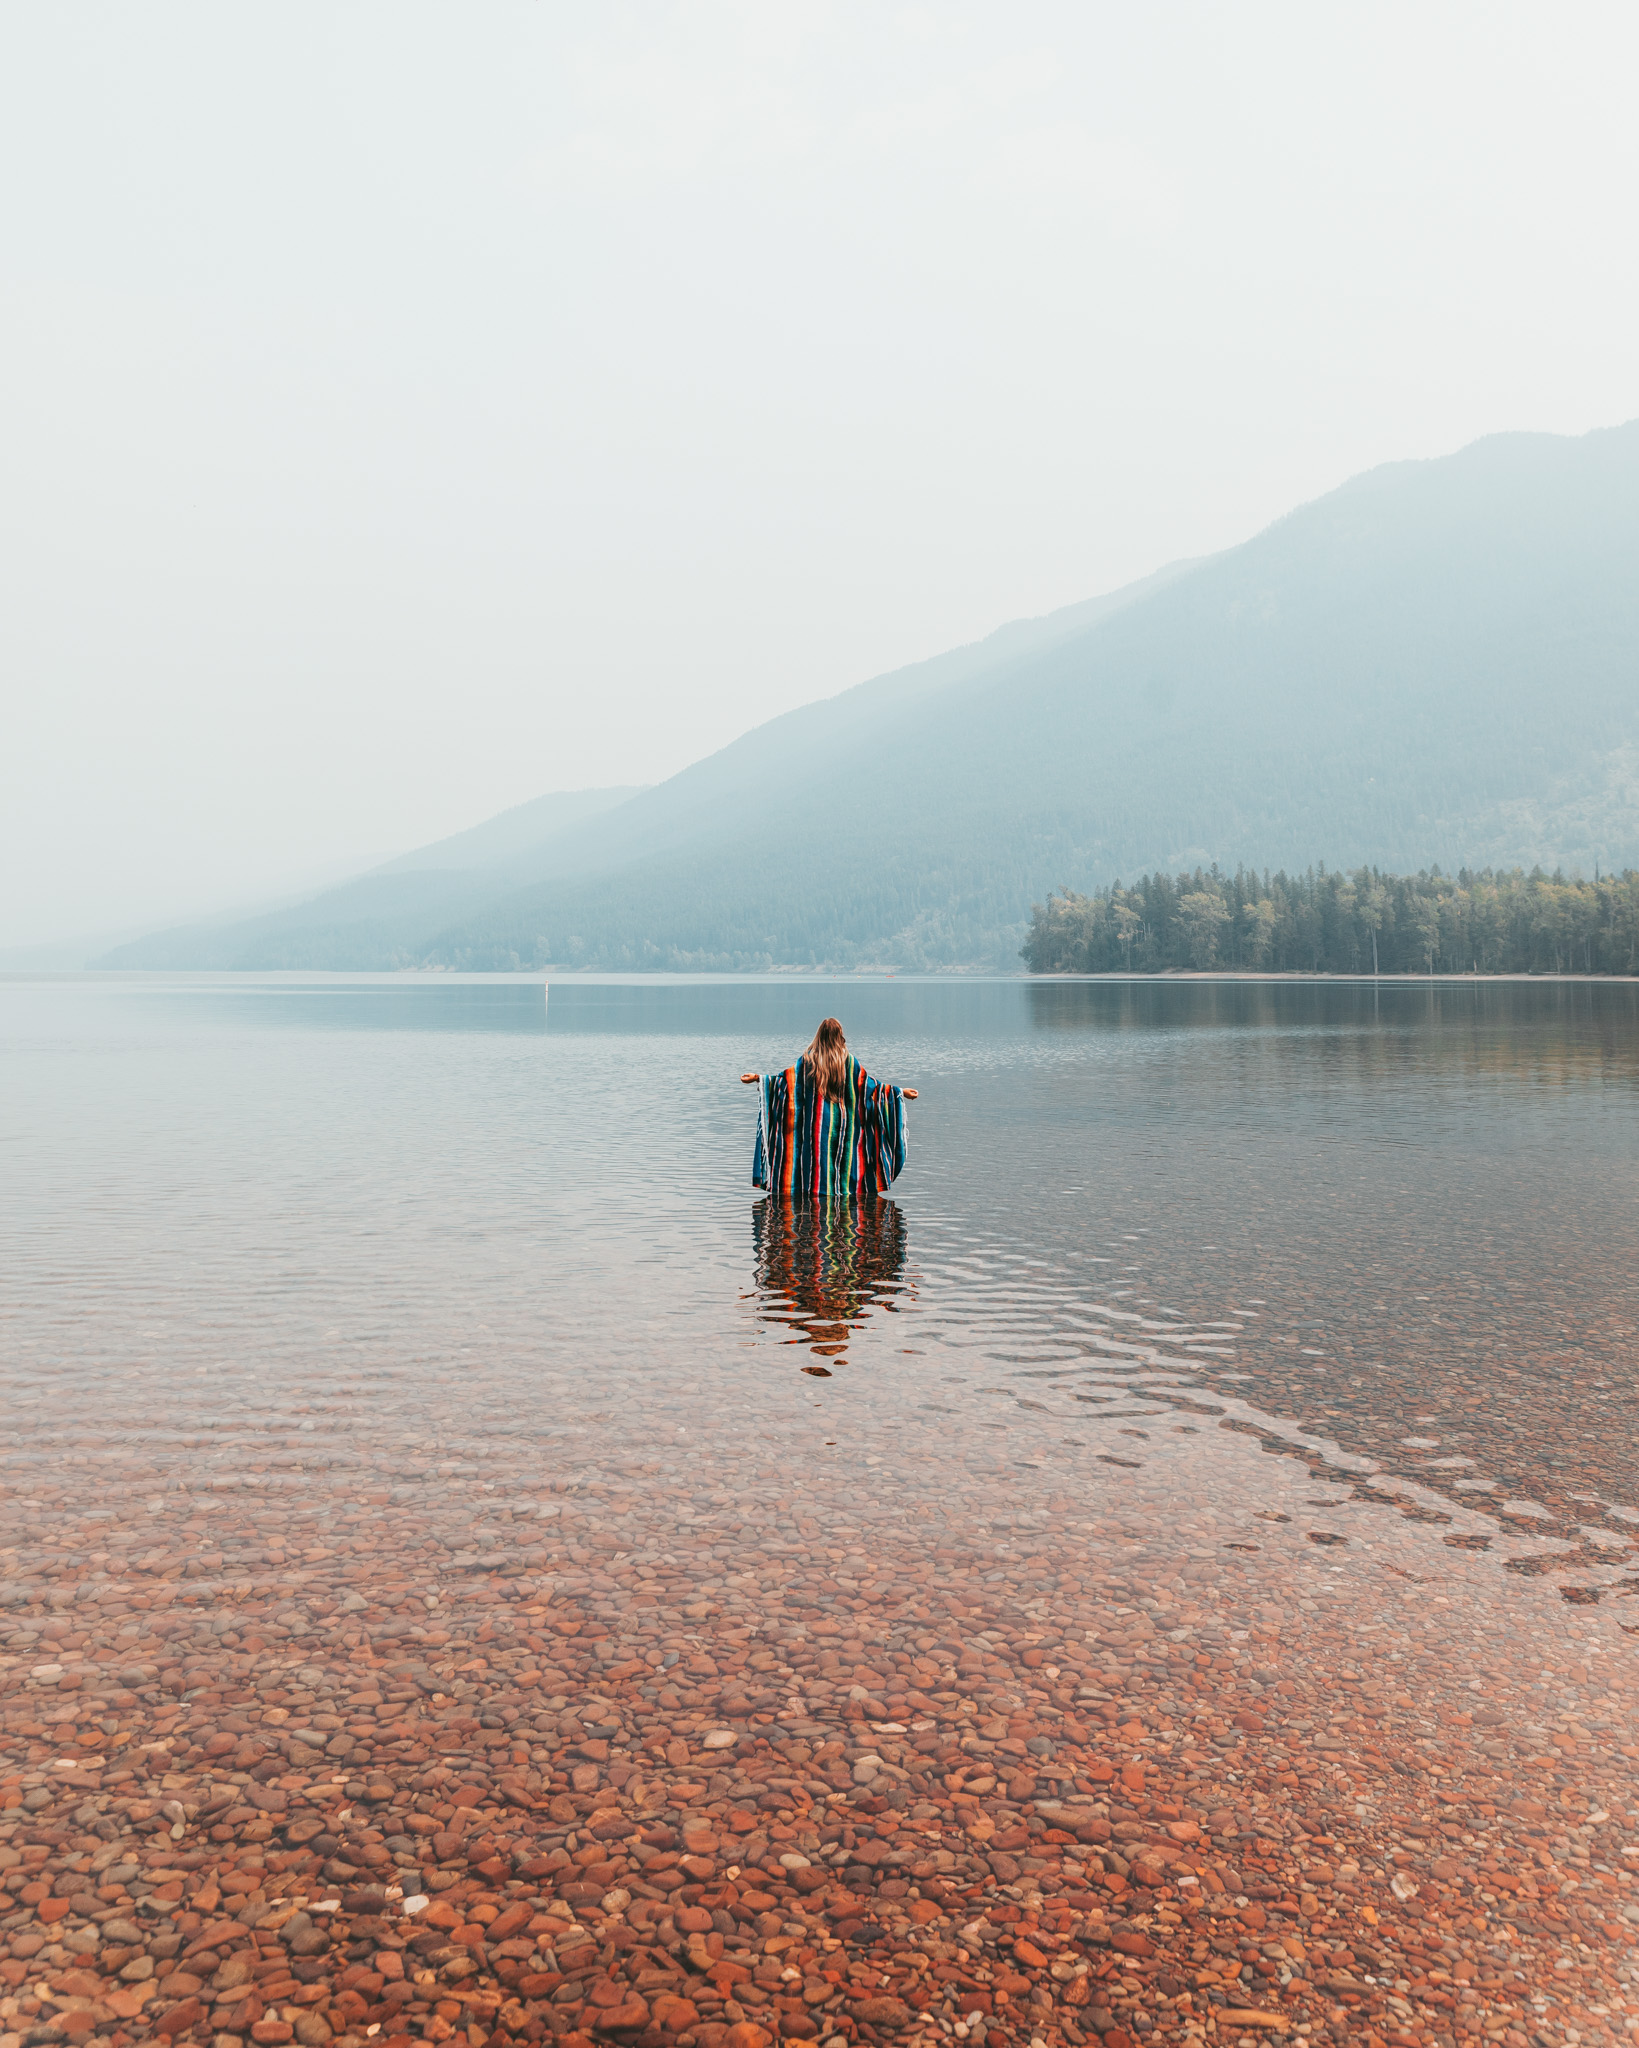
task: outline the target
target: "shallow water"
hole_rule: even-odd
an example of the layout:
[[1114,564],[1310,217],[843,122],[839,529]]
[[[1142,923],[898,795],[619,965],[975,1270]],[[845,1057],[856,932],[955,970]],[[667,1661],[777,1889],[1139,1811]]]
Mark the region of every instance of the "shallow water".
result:
[[[1475,1855],[1508,1807],[1498,1770],[1547,1769],[1558,1807],[1522,1819],[1632,1900],[1638,1592],[1639,990],[1627,984],[1102,984],[872,980],[537,982],[104,977],[0,982],[0,1311],[9,1528],[0,1529],[0,1645],[15,1676],[37,1661],[50,1616],[103,1610],[126,1636],[149,1537],[185,1522],[202,1544],[184,1598],[243,1600],[271,1557],[341,1656],[423,1637],[486,1568],[562,1598],[568,1502],[588,1543],[663,1546],[692,1589],[740,1584],[727,1611],[767,1621],[785,1599],[786,1546],[835,1543],[821,1604],[854,1598],[853,1545],[889,1577],[925,1567],[933,1531],[1020,1640],[1085,1639],[1105,1661],[1062,1711],[1139,1699],[1181,1717],[1168,1655],[1267,1695],[1278,1665],[1310,1695],[1381,1659],[1445,1725],[1473,1808],[1444,1832]],[[738,1073],[789,1061],[829,1010],[871,1072],[915,1087],[908,1168],[887,1204],[823,1221],[779,1216],[749,1186],[756,1097]],[[1443,1817],[1432,1787],[1380,1786],[1360,1760],[1315,1797],[1314,1825],[1391,1846]],[[784,1663],[771,1690],[701,1691],[696,1706],[810,1730],[849,1695]],[[1172,1586],[1168,1652],[1129,1639],[1158,1584]],[[1187,2026],[1178,1992],[1117,2006],[1124,2025]],[[1551,1999],[1594,2039],[1607,2018],[1562,1970]],[[1488,1701],[1490,1762],[1449,1721]],[[1016,1680],[991,1705],[1058,1698]],[[854,1685],[874,1713],[896,1711],[881,1682]],[[356,1588],[362,1621],[320,1615]],[[341,1541],[368,1502],[375,1540]]]
[[[4,1328],[13,1402],[92,1395],[113,1441],[138,1436],[157,1471],[200,1454],[183,1439],[209,1416],[213,1465],[232,1464],[236,1430],[278,1428],[301,1409],[356,1428],[414,1403],[452,1446],[503,1428],[551,1435],[589,1395],[609,1406],[591,1454],[732,1414],[849,1457],[945,1434],[927,1415],[954,1412],[1014,1462],[1086,1463],[1127,1424],[1152,1461],[1202,1403],[1342,1450],[1464,1500],[1526,1502],[1563,1530],[1638,1515],[1633,1361],[1639,1313],[1639,990],[1627,985],[1350,985],[707,982],[529,983],[209,981],[11,983],[0,995],[5,1067]],[[756,1109],[737,1072],[787,1060],[822,1007],[840,1010],[871,1070],[918,1085],[908,1168],[883,1219],[775,1228],[748,1182]],[[833,1373],[823,1387],[793,1369],[810,1343]]]

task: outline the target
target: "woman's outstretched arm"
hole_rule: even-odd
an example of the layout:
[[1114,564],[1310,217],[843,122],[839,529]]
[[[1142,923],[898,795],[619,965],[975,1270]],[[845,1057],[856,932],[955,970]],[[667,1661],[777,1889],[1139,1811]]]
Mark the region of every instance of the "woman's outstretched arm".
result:
[[[742,1084],[753,1084],[759,1081],[762,1077],[754,1072],[744,1072],[740,1077]],[[918,1096],[918,1090],[908,1087],[901,1090],[902,1095],[908,1100],[915,1100]]]
[[[759,1081],[762,1077],[754,1072],[744,1072],[740,1077],[742,1084],[753,1084]],[[908,1087],[901,1090],[902,1095],[908,1100],[915,1100],[918,1096],[918,1090]]]

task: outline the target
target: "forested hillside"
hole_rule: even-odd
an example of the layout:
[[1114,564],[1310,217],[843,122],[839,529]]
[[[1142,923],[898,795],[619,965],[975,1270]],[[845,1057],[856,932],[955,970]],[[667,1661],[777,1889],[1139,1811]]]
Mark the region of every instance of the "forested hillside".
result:
[[1550,973],[1639,974],[1639,870],[1587,881],[1521,870],[1393,875],[1366,868],[1348,874],[1321,867],[1297,875],[1197,870],[1175,876],[1156,874],[1086,895],[1065,891],[1036,906],[1022,954],[1033,973],[1153,972],[1214,969],[1343,973]]
[[709,759],[558,836],[530,863],[445,880],[428,871],[376,930],[338,920],[324,901],[268,927],[173,935],[114,955],[119,964],[555,966],[742,969],[782,966],[1006,967],[1016,963],[1030,905],[1057,887],[1092,893],[1125,873],[1243,867],[1300,873],[1323,849],[1345,869],[1614,871],[1639,864],[1639,423],[1581,438],[1499,435],[1439,461],[1388,464],[1299,509],[1244,545],[769,722]]

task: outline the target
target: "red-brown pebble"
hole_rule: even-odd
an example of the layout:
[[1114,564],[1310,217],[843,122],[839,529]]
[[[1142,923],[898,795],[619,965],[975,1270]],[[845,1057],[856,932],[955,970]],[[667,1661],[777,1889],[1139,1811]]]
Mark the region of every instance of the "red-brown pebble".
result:
[[[873,1499],[764,1459],[701,1474],[692,1497],[631,1479],[555,1489],[532,1474],[523,1539],[484,1568],[442,1574],[436,1611],[414,1590],[402,1544],[467,1540],[459,1498],[380,1545],[381,1501],[357,1511],[358,1547],[297,1545],[275,1498],[177,1521],[85,1599],[83,1568],[31,1559],[1,1628],[9,1768],[0,1780],[0,2048],[83,2038],[385,2048],[423,2042],[772,2048],[774,2041],[930,2042],[974,2015],[1002,2048],[1170,2041],[1296,2026],[1362,2044],[1488,2038],[1613,2040],[1633,2010],[1621,1976],[1639,1919],[1639,1857],[1625,1857],[1635,1762],[1632,1661],[1588,1657],[1584,1620],[1514,1584],[1507,1658],[1486,1644],[1494,1562],[1442,1549],[1440,1617],[1393,1573],[1426,1571],[1431,1536],[1412,1525],[1329,1579],[1325,1612],[1300,1604],[1302,1470],[1248,1453],[1238,1512],[1295,1513],[1286,1552],[1269,1527],[1252,1563],[1213,1544],[1214,1509],[1094,1506],[1068,1495],[1017,1532],[1005,1561],[965,1514],[879,1484]],[[1510,1664],[1527,1625],[1538,1664],[1564,1673],[1568,1708],[1525,1712]],[[412,1914],[384,1888],[403,1872],[431,1901]],[[88,1557],[107,1537],[88,1529],[53,1555]]]

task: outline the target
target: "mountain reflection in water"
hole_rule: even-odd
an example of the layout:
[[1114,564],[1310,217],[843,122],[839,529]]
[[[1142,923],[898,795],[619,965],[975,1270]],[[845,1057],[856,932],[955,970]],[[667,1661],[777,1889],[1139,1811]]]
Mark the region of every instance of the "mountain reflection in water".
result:
[[789,1323],[796,1333],[786,1341],[806,1344],[818,1355],[831,1358],[844,1353],[851,1335],[875,1309],[893,1313],[900,1297],[914,1298],[914,1286],[904,1278],[907,1238],[904,1214],[892,1201],[877,1199],[829,1205],[790,1204],[769,1198],[752,1209],[757,1294],[769,1319]]

